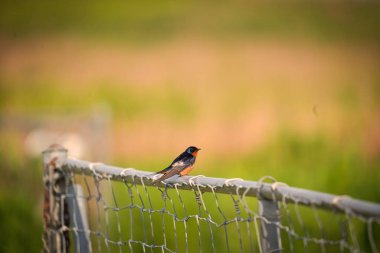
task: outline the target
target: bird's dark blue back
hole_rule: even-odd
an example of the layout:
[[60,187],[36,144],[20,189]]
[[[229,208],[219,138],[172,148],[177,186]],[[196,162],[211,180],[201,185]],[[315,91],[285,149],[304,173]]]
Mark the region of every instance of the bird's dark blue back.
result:
[[171,166],[181,160],[187,160],[186,157],[187,157],[191,158],[192,156],[191,154],[187,153],[187,151],[186,151],[182,153],[178,156],[178,157],[174,159],[172,163],[169,165]]
[[189,167],[187,166],[192,165],[195,161],[195,157],[191,154],[187,152],[187,149],[186,151],[182,153],[175,159],[173,161],[167,168],[156,173],[164,173],[168,171],[174,167],[177,167],[181,169],[184,168]]

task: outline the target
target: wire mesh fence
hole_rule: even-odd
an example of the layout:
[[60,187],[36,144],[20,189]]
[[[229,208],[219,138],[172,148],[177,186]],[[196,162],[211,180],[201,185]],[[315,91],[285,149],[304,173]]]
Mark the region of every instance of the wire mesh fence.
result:
[[65,149],[59,146],[53,146],[44,152],[44,167],[45,201],[44,212],[45,228],[43,238],[45,251],[71,252],[377,252],[380,247],[380,205],[373,203],[353,199],[347,196],[338,196],[290,187],[269,177],[265,177],[257,182],[233,179],[212,178],[201,176],[175,178],[167,180],[158,186],[154,185],[152,173],[128,168],[121,168],[67,158]]

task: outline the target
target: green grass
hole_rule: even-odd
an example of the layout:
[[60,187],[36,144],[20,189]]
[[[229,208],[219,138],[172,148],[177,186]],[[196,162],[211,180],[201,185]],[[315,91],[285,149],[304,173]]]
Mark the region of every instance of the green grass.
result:
[[37,212],[36,202],[33,202],[28,196],[13,193],[18,190],[14,188],[8,190],[6,197],[0,195],[0,229],[2,236],[0,240],[0,252],[40,252],[42,245],[41,234],[42,236],[42,227],[41,216],[42,212]]
[[138,3],[115,1],[105,4],[101,1],[89,2],[79,2],[73,1],[52,3],[48,1],[25,1],[21,2],[7,1],[2,1],[0,11],[0,32],[16,37],[33,36],[47,34],[70,34],[85,35],[99,39],[128,40],[142,42],[162,40],[183,34],[193,34],[202,36],[227,39],[232,37],[251,36],[297,36],[324,40],[337,39],[380,40],[380,30],[378,24],[380,20],[378,13],[380,6],[374,2],[341,2],[329,3],[293,1],[247,2],[195,2],[191,1],[179,2],[166,1],[160,2],[143,1]]
[[[18,154],[12,153],[12,144],[8,143],[6,148],[3,143],[0,148],[0,158],[3,162],[0,166],[1,175],[0,184],[0,230],[2,235],[0,239],[0,252],[40,252],[42,245],[41,234],[42,236],[42,191],[43,187],[42,182],[42,170],[39,161],[26,161]],[[2,140],[10,139],[2,137]]]
[[120,119],[126,119],[131,120],[149,115],[160,115],[179,122],[187,122],[191,120],[196,113],[196,106],[189,96],[183,96],[182,91],[175,86],[169,84],[165,84],[159,87],[146,89],[136,86],[132,87],[119,85],[115,83],[99,82],[89,87],[82,88],[65,85],[56,81],[41,81],[30,83],[17,83],[4,80],[0,82],[0,112],[5,112],[10,109],[14,111],[20,111],[32,115],[36,112],[55,113],[73,113],[79,110],[84,111],[93,109],[94,105],[103,103],[110,107],[114,116]]

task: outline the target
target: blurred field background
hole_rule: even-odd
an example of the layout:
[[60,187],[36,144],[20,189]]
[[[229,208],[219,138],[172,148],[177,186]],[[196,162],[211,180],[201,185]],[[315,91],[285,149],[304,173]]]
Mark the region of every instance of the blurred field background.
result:
[[[68,136],[72,136],[71,155],[88,160],[152,171],[161,170],[189,145],[196,145],[202,148],[192,175],[200,174],[216,177],[238,177],[253,181],[269,175],[290,185],[336,194],[345,194],[371,201],[380,202],[380,5],[374,1],[313,1],[306,3],[299,1],[171,2],[100,2],[1,1],[0,6],[0,159],[0,252],[38,252],[41,248],[43,183],[40,152],[49,141],[62,142]],[[98,128],[92,135],[86,129]]]

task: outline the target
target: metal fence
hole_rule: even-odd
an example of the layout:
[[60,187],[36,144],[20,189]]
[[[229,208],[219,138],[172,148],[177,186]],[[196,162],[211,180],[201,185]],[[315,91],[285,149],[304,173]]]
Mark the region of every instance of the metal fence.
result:
[[66,149],[56,144],[43,152],[45,194],[44,215],[44,251],[51,252],[195,252],[378,252],[380,239],[380,205],[346,196],[339,196],[291,187],[267,177],[257,182],[235,179],[212,178],[203,176],[186,176],[167,180],[159,186],[154,185],[152,172],[141,171],[129,168],[121,168],[68,158]]

